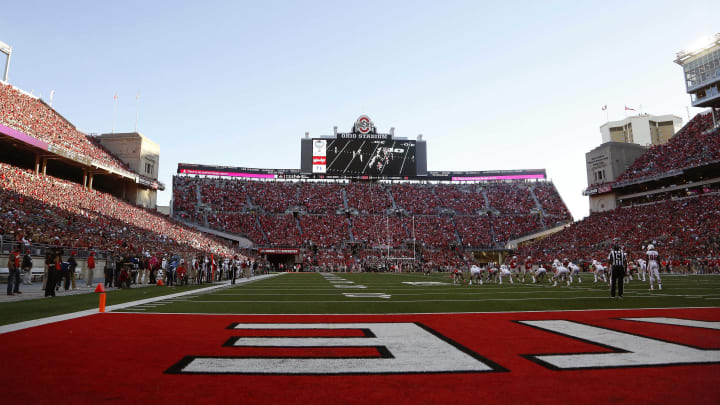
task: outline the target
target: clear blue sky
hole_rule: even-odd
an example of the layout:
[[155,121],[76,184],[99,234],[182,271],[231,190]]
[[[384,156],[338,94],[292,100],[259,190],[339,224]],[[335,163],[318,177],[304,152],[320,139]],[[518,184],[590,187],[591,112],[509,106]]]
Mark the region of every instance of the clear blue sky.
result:
[[414,1],[302,2],[87,2],[17,1],[4,4],[0,16],[0,40],[14,46],[9,82],[46,99],[55,90],[54,108],[86,132],[110,132],[113,119],[113,94],[119,93],[116,131],[133,131],[135,118],[135,94],[141,92],[139,130],[161,145],[160,178],[168,187],[157,203],[168,204],[172,176],[179,162],[274,168],[299,168],[299,139],[307,130],[313,135],[331,134],[333,125],[347,131],[359,114],[368,113],[381,131],[395,126],[397,136],[414,137],[422,133],[427,141],[429,170],[475,170],[545,168],[577,220],[588,214],[587,199],[580,194],[586,183],[584,153],[601,143],[599,128],[605,118],[600,106],[608,104],[610,119],[622,119],[624,104],[654,114],[678,114],[686,121],[688,101],[680,68],[672,62],[676,53],[699,38],[719,31],[720,1],[585,1],[481,2]]

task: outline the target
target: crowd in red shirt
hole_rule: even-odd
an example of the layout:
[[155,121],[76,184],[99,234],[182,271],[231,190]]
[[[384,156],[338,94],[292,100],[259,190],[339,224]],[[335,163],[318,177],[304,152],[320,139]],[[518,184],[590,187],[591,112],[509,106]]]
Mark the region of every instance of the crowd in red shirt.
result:
[[[353,242],[369,248],[391,246],[394,250],[405,247],[413,241],[413,221],[416,243],[445,265],[459,256],[440,252],[450,249],[485,248],[502,246],[507,240],[540,230],[559,221],[570,221],[569,212],[552,183],[404,184],[257,181],[251,180],[191,177],[174,177],[174,215],[217,229],[246,236],[259,245],[319,247],[322,252],[314,254],[322,260],[335,256],[323,254],[322,250],[341,251],[345,242]],[[388,211],[394,207],[399,210],[394,213]],[[545,222],[540,218],[545,212]]]
[[623,208],[601,213],[595,213],[557,233],[520,249],[523,258],[529,255],[538,260],[547,261],[560,258],[567,258],[578,261],[605,260],[611,245],[616,238],[633,259],[642,258],[647,244],[652,243],[666,260],[688,260],[720,256],[720,194],[714,193],[704,195]]
[[653,176],[669,171],[702,165],[720,159],[720,129],[712,130],[713,121],[710,113],[698,114],[679,131],[665,144],[652,146],[629,167],[614,183],[620,183],[624,181]]
[[130,171],[129,167],[105,149],[93,138],[79,131],[53,109],[39,99],[22,93],[10,85],[0,83],[0,123],[29,135],[56,147],[85,156],[112,168],[121,169]]
[[130,246],[149,252],[161,252],[194,249],[228,256],[235,252],[229,245],[152,211],[135,206],[104,193],[87,190],[79,184],[48,176],[43,176],[0,162],[0,176],[2,180],[0,190],[0,235],[14,234],[17,240],[23,239],[30,243],[108,250],[115,250],[122,246]]

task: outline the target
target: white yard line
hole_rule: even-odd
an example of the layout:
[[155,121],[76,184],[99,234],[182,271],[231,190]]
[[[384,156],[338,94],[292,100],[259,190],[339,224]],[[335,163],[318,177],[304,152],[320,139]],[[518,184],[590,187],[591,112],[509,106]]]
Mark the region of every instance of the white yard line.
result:
[[[0,334],[2,334],[38,326],[68,320],[78,318],[99,313],[97,308],[65,314],[59,315],[0,326]],[[165,295],[151,298],[107,306],[106,311],[108,312],[164,300],[177,297],[184,297],[189,295],[207,292],[230,286],[229,281],[222,284],[204,288],[191,290],[174,294]],[[236,281],[236,285],[273,277],[287,273],[274,273],[276,274],[263,275],[248,279]]]

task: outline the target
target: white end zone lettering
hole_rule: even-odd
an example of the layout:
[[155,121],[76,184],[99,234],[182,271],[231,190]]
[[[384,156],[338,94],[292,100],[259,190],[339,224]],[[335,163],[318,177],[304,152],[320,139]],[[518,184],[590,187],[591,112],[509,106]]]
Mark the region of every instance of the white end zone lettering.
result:
[[240,323],[231,325],[232,329],[258,329],[262,330],[285,329],[358,329],[363,331],[363,337],[247,337],[237,336],[230,339],[225,346],[275,348],[313,348],[322,347],[331,348],[372,347],[378,349],[379,357],[303,358],[285,357],[216,357],[188,356],[165,372],[172,374],[255,374],[310,375],[377,374],[444,373],[471,373],[508,371],[420,323],[364,323],[284,324],[278,323],[264,324]]
[[[720,350],[708,350],[666,341],[566,320],[538,320],[534,321],[515,321],[521,324],[537,328],[561,335],[582,340],[605,348],[612,349],[611,353],[544,354],[534,354],[522,355],[528,359],[553,370],[568,370],[606,368],[642,367],[720,363]],[[707,322],[667,318],[629,318],[628,320],[672,325],[700,327],[705,324],[711,329],[718,329],[719,322]]]

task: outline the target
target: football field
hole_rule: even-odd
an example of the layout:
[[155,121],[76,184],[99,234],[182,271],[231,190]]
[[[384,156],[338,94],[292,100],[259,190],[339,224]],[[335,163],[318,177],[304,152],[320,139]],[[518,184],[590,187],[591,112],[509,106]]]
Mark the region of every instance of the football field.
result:
[[630,282],[623,300],[609,298],[608,288],[585,273],[582,283],[553,287],[548,284],[516,284],[453,285],[447,274],[335,273],[285,273],[247,281],[240,285],[218,284],[121,304],[108,301],[108,313],[71,313],[65,320],[33,321],[0,327],[1,353],[5,369],[12,370],[0,383],[6,395],[3,403],[94,403],[98,402],[171,404],[236,402],[249,404],[428,403],[599,403],[720,403],[720,276],[664,276],[662,291],[649,291],[648,283]]
[[696,276],[666,275],[663,280],[664,291],[650,291],[648,282],[632,281],[626,285],[624,300],[611,300],[608,283],[594,283],[592,274],[583,274],[581,284],[576,281],[570,286],[560,282],[556,288],[546,281],[538,284],[529,283],[486,283],[482,285],[453,285],[448,273],[434,273],[430,276],[414,273],[289,273],[239,286],[220,289],[207,293],[159,301],[147,306],[132,307],[123,311],[136,312],[247,314],[364,314],[523,311],[601,309],[720,306],[720,276]]

